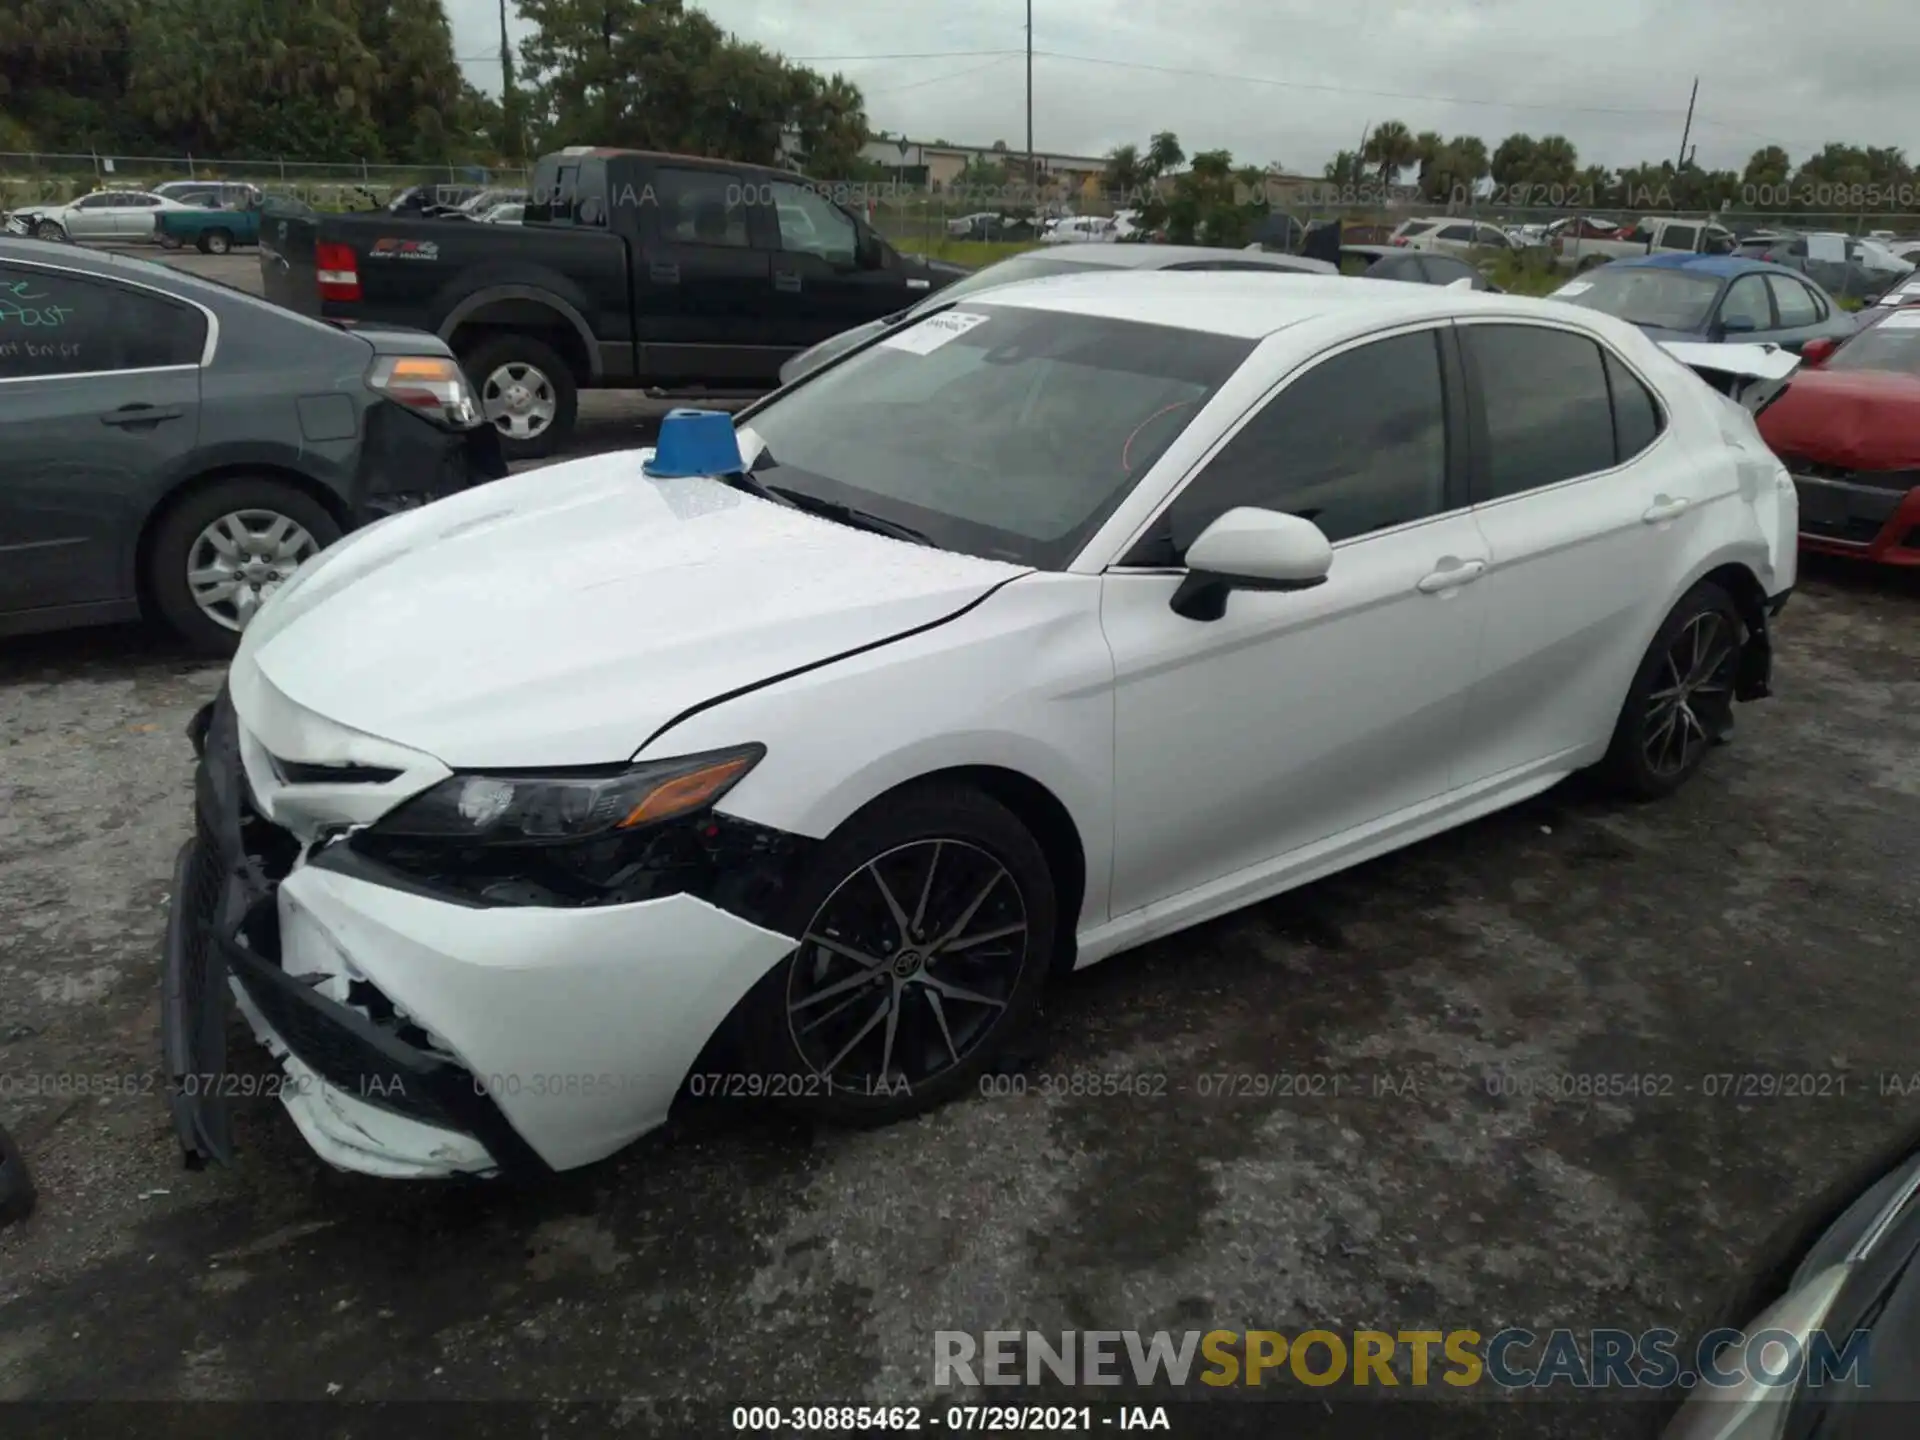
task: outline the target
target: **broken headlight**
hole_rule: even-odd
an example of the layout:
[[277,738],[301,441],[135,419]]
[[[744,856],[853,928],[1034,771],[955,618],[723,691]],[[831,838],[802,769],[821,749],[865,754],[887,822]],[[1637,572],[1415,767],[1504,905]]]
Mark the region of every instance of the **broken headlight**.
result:
[[765,755],[764,746],[752,745],[729,750],[636,764],[618,769],[532,774],[479,773],[457,774],[401,805],[369,829],[370,837],[511,846],[563,844],[631,834],[711,807]]

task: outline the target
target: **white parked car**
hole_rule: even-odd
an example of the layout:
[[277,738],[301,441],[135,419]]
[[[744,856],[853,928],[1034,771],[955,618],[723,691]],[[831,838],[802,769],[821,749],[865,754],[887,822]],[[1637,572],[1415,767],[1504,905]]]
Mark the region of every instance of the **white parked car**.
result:
[[[222,1045],[228,992],[288,1074],[277,1092],[314,1149],[335,1166],[393,1177],[567,1169],[597,1160],[661,1124],[679,1092],[767,1095],[834,1122],[892,1120],[967,1094],[1028,1023],[1049,979],[1507,807],[1592,764],[1641,797],[1678,788],[1729,731],[1734,701],[1767,693],[1770,621],[1795,581],[1796,493],[1751,418],[1624,321],[1530,299],[1333,277],[1091,272],[1011,285],[934,312],[741,412],[671,415],[656,450],[599,455],[497,482],[357,531],[299,570],[247,627],[221,698],[199,717],[198,828],[174,876],[164,1007],[177,1128],[192,1152],[224,1156]],[[1693,347],[1737,374],[1781,375],[1795,360],[1760,347]]]
[[[512,225],[522,225],[525,206],[524,202],[505,202],[490,207],[477,217],[482,223]],[[785,216],[783,212],[782,219],[784,224]]]
[[29,205],[14,214],[26,222],[21,231],[48,240],[98,241],[113,240],[130,241],[151,240],[155,233],[155,215],[163,210],[193,210],[207,207],[182,203],[159,194],[138,191],[111,190],[92,193],[66,205]]
[[1119,222],[1111,217],[1090,216],[1086,217],[1067,217],[1048,225],[1040,237],[1040,243],[1046,245],[1092,243],[1111,243],[1118,240],[1120,233]]
[[1519,248],[1514,239],[1498,226],[1489,223],[1446,217],[1433,217],[1402,222],[1389,237],[1390,244],[1421,251],[1443,253],[1463,258],[1475,250],[1508,250]]

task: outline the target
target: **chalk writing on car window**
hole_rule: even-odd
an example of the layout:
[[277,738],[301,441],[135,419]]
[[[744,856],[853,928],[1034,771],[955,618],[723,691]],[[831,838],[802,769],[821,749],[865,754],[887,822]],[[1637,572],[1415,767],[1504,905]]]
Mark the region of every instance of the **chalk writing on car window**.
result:
[[23,360],[34,362],[79,361],[83,346],[78,341],[46,342],[19,340],[0,341],[0,361]]
[[12,329],[54,329],[66,324],[77,312],[73,307],[45,303],[50,297],[30,290],[31,281],[0,282],[0,325]]

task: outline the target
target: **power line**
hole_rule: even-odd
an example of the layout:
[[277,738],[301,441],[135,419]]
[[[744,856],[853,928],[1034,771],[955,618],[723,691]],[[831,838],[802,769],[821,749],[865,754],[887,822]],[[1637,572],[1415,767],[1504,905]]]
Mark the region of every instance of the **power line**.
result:
[[1009,54],[1000,56],[983,65],[903,84],[863,92],[863,96],[869,97],[892,94],[959,79],[997,68],[1013,57]]
[[1645,116],[1670,113],[1677,116],[1681,111],[1666,112],[1643,107],[1597,107],[1538,102],[1513,102],[1454,96],[1443,96],[1314,83],[1116,60],[1036,49],[1035,56],[1076,63],[1205,79],[1233,81],[1286,89],[1455,105],[1474,105],[1494,108],[1551,111],[1561,113],[1582,113]]

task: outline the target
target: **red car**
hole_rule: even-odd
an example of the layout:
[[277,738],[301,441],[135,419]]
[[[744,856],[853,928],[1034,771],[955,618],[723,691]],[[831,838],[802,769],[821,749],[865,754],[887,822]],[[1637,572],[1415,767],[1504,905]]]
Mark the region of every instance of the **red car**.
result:
[[1920,566],[1920,306],[1879,307],[1861,315],[1862,329],[1839,343],[1815,339],[1804,346],[1802,366],[1782,395],[1759,414],[1757,423],[1764,439],[1795,476],[1799,499],[1802,548],[1900,566]]

